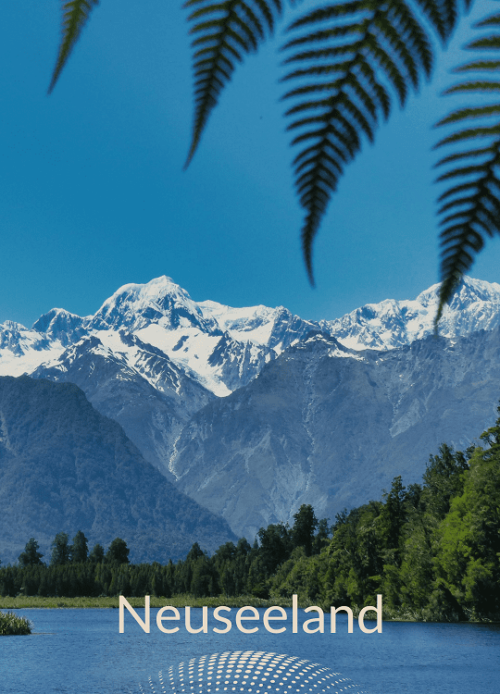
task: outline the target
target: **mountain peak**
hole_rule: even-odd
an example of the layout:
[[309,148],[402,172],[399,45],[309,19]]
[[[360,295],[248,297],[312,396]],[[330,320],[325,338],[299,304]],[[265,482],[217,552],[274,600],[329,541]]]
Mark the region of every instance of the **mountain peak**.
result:
[[[469,276],[464,276],[461,281],[449,305],[445,309],[445,313],[459,309],[468,308],[470,305],[479,301],[496,303],[500,307],[500,284],[476,279]],[[439,299],[439,292],[440,284],[438,283],[433,285],[419,294],[415,301],[425,306],[432,306],[436,305]]]
[[127,284],[121,287],[109,298],[104,302],[91,321],[90,326],[97,329],[110,329],[127,328],[137,330],[156,323],[171,329],[179,327],[195,327],[205,332],[211,333],[219,329],[215,321],[205,318],[198,304],[192,300],[187,291],[174,282],[171,278],[164,275],[154,279],[144,284]]
[[64,309],[54,308],[47,313],[42,315],[33,325],[32,330],[45,335],[50,338],[58,341],[65,346],[79,339],[84,330],[85,319]]
[[[31,373],[43,363],[59,359],[65,348],[90,335],[98,335],[106,348],[123,356],[126,352],[132,368],[136,363],[136,347],[124,343],[119,334],[123,332],[153,346],[172,361],[189,378],[221,397],[240,387],[258,375],[263,365],[291,347],[305,342],[312,333],[319,331],[334,338],[349,350],[386,350],[408,345],[433,333],[439,297],[439,284],[434,285],[411,300],[387,299],[378,303],[369,303],[340,318],[316,322],[304,320],[282,306],[271,308],[264,305],[236,308],[213,301],[195,302],[188,292],[164,274],[144,284],[132,283],[123,285],[106,300],[94,316],[81,317],[61,309],[53,309],[38,319],[31,330],[8,321],[0,329],[0,374]],[[500,285],[465,276],[450,304],[446,307],[439,325],[440,336],[450,338],[467,335],[482,329],[491,330],[500,324]]]
[[[322,328],[327,330],[345,345],[353,349],[392,349],[426,337],[434,332],[434,322],[439,302],[439,283],[420,293],[414,300],[385,300],[376,304],[367,304],[340,318],[330,321],[321,321]],[[439,326],[439,335],[449,338],[466,335],[482,329],[491,330],[500,324],[500,285],[464,276],[450,304],[445,307]]]

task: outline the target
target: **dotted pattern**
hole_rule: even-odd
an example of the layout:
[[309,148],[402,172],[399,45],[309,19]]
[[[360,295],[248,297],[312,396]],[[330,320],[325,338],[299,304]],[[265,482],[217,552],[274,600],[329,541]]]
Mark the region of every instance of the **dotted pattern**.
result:
[[261,651],[235,651],[201,656],[159,672],[157,681],[150,676],[145,690],[140,684],[140,694],[221,694],[225,693],[266,694],[319,694],[325,692],[332,694],[343,692],[356,692],[356,694],[369,694],[349,679],[317,663],[283,654],[269,653]]

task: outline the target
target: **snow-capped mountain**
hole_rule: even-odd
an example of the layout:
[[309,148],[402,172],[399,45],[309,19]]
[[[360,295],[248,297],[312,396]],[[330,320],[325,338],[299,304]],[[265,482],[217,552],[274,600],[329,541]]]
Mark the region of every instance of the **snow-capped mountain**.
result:
[[[323,331],[335,337],[344,345],[353,349],[391,349],[409,344],[416,340],[422,339],[434,333],[434,320],[437,313],[439,283],[424,291],[414,300],[386,300],[376,304],[368,304],[338,319],[319,321]],[[450,338],[468,335],[481,329],[492,330],[500,324],[500,284],[465,277],[450,304],[445,309],[439,325],[439,335]]]
[[[65,369],[64,363],[72,353],[65,350],[92,336],[96,337],[103,346],[126,361],[131,368],[136,368],[137,349],[124,341],[122,335],[134,335],[143,343],[157,349],[183,372],[186,376],[221,398],[256,376],[264,363],[273,359],[298,336],[305,334],[313,326],[283,309],[232,309],[213,302],[198,304],[180,287],[167,277],[160,277],[144,285],[134,284],[125,285],[107,299],[95,315],[82,318],[61,309],[54,309],[40,318],[31,329],[9,321],[0,326],[0,375],[13,375],[30,374],[42,365],[45,369],[55,367],[61,372]],[[239,311],[246,315],[237,326],[238,319],[232,314]],[[145,369],[141,369],[141,374],[149,380]],[[153,373],[151,383],[155,388],[155,377]],[[257,335],[257,325],[261,334]]]
[[[195,302],[187,292],[164,275],[145,284],[128,284],[117,290],[93,316],[81,317],[61,309],[53,309],[39,318],[31,329],[10,321],[0,324],[0,375],[18,375],[32,372],[42,364],[52,366],[62,356],[65,349],[92,335],[96,335],[104,346],[119,353],[133,365],[133,350],[124,346],[119,333],[133,334],[143,342],[157,348],[190,377],[219,397],[224,396],[252,380],[265,364],[293,345],[303,341],[312,332],[320,331],[334,337],[350,349],[393,349],[433,334],[438,301],[438,285],[432,286],[413,300],[394,301],[389,299],[376,304],[368,304],[342,317],[331,320],[311,321],[302,319],[283,307],[271,308],[264,306],[235,308],[211,301]],[[491,330],[500,324],[500,285],[466,277],[443,315],[439,328],[440,335],[448,338],[467,335],[482,329]]]
[[282,306],[273,309],[262,305],[244,308],[233,308],[210,301],[206,301],[199,304],[204,315],[213,317],[217,321],[218,325],[234,339],[240,341],[245,341],[258,346],[265,346],[272,349],[279,354],[293,344],[301,340],[311,332],[319,329],[319,323],[303,320]]
[[[168,277],[163,276],[144,284],[127,284],[116,291],[94,315],[81,317],[61,309],[53,309],[38,319],[31,329],[9,321],[0,326],[0,375],[18,376],[25,373],[34,377],[73,382],[83,389],[90,401],[101,413],[118,421],[145,457],[167,475],[180,475],[176,465],[182,435],[195,413],[253,382],[267,366],[318,334],[337,340],[336,357],[356,360],[356,350],[371,349],[387,351],[402,348],[433,333],[433,322],[437,307],[437,285],[423,292],[413,301],[384,301],[378,304],[369,304],[341,318],[316,322],[302,319],[283,307],[271,308],[264,306],[235,308],[211,301],[196,302]],[[465,278],[440,324],[440,335],[451,338],[469,335],[483,329],[491,331],[500,324],[500,285]]]

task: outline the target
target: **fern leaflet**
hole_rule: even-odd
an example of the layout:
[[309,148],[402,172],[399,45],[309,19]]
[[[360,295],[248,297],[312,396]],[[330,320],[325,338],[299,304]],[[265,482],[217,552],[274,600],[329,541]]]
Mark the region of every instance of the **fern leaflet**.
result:
[[[298,132],[291,145],[301,145],[301,150],[293,162],[297,191],[306,215],[302,230],[303,253],[310,281],[314,284],[312,265],[312,244],[332,194],[336,189],[345,167],[359,153],[364,137],[373,142],[379,120],[388,118],[391,107],[391,93],[395,93],[402,105],[406,102],[409,90],[417,89],[423,75],[429,76],[432,68],[433,55],[427,28],[412,10],[411,3],[405,0],[338,0],[306,14],[290,25],[289,30],[301,30],[307,32],[287,42],[283,49],[293,52],[284,62],[294,67],[283,80],[299,82],[299,86],[287,92],[283,99],[294,99],[294,104],[285,114],[293,119],[287,128]],[[442,39],[447,38],[455,25],[457,0],[417,0],[420,11]]]
[[276,21],[282,10],[281,0],[224,0],[218,3],[211,0],[187,0],[185,7],[193,9],[187,20],[193,24],[189,32],[197,37],[191,42],[194,50],[193,59],[195,108],[192,139],[186,165],[188,166],[196,150],[212,109],[216,106],[221,92],[231,78],[237,62],[242,62],[244,55],[257,50],[259,43],[264,40],[266,31],[272,33]]
[[[458,73],[483,72],[485,76],[461,82],[446,90],[446,94],[466,94],[489,95],[493,96],[493,103],[458,109],[439,122],[438,126],[460,124],[461,128],[439,142],[435,147],[452,146],[453,152],[438,162],[437,166],[446,167],[446,171],[438,177],[437,182],[450,182],[450,187],[438,198],[441,233],[441,274],[440,301],[435,324],[440,320],[444,307],[450,300],[462,277],[472,265],[476,255],[483,247],[486,238],[500,233],[500,79],[491,75],[500,68],[500,59],[496,59],[472,61],[456,69]],[[467,49],[483,51],[497,51],[500,57],[500,12],[476,24],[476,28],[485,28],[492,32],[468,44]]]
[[66,63],[73,48],[79,37],[84,26],[88,20],[91,11],[99,2],[99,0],[70,0],[63,3],[62,38],[55,67],[53,73],[48,92],[50,94],[54,88],[57,81]]

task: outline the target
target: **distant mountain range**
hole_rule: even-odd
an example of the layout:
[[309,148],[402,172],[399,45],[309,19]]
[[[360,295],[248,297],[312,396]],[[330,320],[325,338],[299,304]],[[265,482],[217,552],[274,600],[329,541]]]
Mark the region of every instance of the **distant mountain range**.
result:
[[439,339],[432,337],[438,284],[411,301],[386,301],[365,306],[336,320],[307,321],[280,307],[233,308],[209,301],[196,302],[168,277],[161,277],[143,285],[124,285],[92,316],[80,317],[57,308],[42,316],[31,329],[9,321],[0,326],[0,375],[21,375],[77,384],[100,413],[117,421],[145,458],[195,500],[226,519],[235,532],[251,538],[262,524],[289,519],[301,503],[312,503],[320,514],[332,516],[345,505],[352,506],[378,496],[395,474],[403,473],[407,482],[419,480],[428,457],[442,441],[463,447],[493,420],[500,392],[499,367],[500,286],[466,277],[441,320]]
[[[74,352],[64,352],[87,338],[96,337],[102,345],[102,353],[120,355],[131,368],[137,370],[157,388],[157,378],[149,375],[149,367],[142,365],[141,346],[156,347],[160,356],[166,357],[186,376],[220,398],[250,382],[266,364],[291,346],[303,341],[311,332],[321,332],[334,338],[350,349],[391,349],[404,346],[432,334],[438,302],[438,284],[423,292],[414,300],[388,300],[375,304],[368,304],[338,319],[315,321],[303,320],[283,307],[273,308],[262,306],[234,308],[210,301],[194,302],[187,292],[165,275],[144,285],[127,284],[108,298],[94,316],[80,317],[61,309],[53,309],[39,318],[30,329],[11,321],[0,324],[0,375],[19,375],[32,372],[43,363],[44,367],[59,365],[62,370]],[[451,338],[468,335],[481,329],[490,330],[500,325],[500,285],[466,277],[443,315],[439,332],[442,337]],[[131,341],[130,336],[137,338],[141,342]]]

